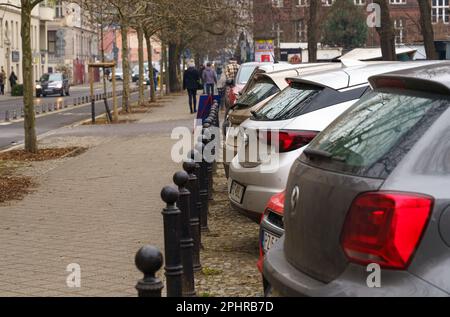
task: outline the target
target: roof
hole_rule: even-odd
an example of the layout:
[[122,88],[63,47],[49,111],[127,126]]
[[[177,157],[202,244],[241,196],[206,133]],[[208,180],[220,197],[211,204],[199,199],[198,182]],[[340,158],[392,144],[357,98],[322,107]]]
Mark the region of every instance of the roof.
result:
[[[341,60],[346,59],[351,59],[363,61],[369,61],[378,60],[382,59],[382,53],[381,48],[357,48],[344,55],[340,58]],[[401,48],[397,47],[396,49],[396,53],[397,55],[408,54],[414,55],[417,51],[417,49],[411,48]]]
[[421,66],[410,69],[397,71],[373,76],[370,79],[370,83],[374,89],[393,87],[402,87],[409,89],[429,92],[434,93],[450,95],[450,62],[441,61],[431,65]]
[[439,63],[439,61],[415,61],[413,62],[367,62],[361,65],[352,67],[344,67],[340,69],[332,71],[324,71],[297,77],[295,78],[289,78],[294,82],[298,82],[312,84],[324,87],[328,87],[337,90],[344,89],[350,87],[366,84],[368,84],[368,79],[373,76],[386,73],[405,69],[409,69],[417,67]]

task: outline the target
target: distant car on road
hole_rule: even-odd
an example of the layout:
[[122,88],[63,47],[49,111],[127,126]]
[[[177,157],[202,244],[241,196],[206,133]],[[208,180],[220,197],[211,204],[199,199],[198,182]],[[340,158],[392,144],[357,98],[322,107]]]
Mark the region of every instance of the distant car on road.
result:
[[70,96],[70,83],[67,75],[63,73],[52,73],[50,74],[44,74],[41,78],[36,84],[36,97],[41,97],[41,96],[45,97],[48,95],[53,95],[57,94],[63,96]]

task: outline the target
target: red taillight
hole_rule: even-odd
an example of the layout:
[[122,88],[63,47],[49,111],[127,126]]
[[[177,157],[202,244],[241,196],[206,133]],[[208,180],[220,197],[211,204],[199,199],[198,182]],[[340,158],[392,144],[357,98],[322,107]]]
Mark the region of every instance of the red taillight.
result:
[[433,204],[433,198],[424,195],[387,192],[374,192],[360,195],[353,203],[345,223],[342,236],[342,245],[346,254],[350,261],[362,264],[376,263],[385,268],[398,269],[406,269],[409,265],[413,255],[419,244],[429,219]]
[[286,192],[284,191],[280,193],[273,196],[270,200],[267,206],[267,209],[272,211],[280,215],[283,215],[284,211],[284,205]]
[[319,132],[313,131],[292,131],[287,130],[283,131],[260,131],[260,139],[267,143],[265,144],[271,145],[275,145],[279,153],[284,153],[296,150],[301,148],[307,145],[317,136]]

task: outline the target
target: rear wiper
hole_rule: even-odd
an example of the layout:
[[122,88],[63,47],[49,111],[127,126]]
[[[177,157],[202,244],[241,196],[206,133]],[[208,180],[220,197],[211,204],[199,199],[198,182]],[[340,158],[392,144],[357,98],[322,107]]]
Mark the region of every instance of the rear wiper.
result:
[[346,160],[345,158],[341,157],[336,157],[328,151],[314,149],[310,148],[306,148],[304,151],[304,153],[309,159],[316,158],[326,159],[339,161],[341,162],[345,162]]

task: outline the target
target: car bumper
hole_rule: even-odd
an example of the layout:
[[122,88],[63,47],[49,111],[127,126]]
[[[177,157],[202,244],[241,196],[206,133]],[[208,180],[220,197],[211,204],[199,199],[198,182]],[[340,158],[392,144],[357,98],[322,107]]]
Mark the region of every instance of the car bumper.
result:
[[47,95],[58,94],[60,94],[62,92],[62,88],[47,88],[42,91],[42,92]]
[[290,170],[294,161],[299,157],[301,150],[280,154],[279,159],[276,163],[269,166],[263,164],[257,167],[251,168],[245,168],[240,165],[237,157],[234,158],[230,165],[228,188],[229,192],[234,181],[244,186],[245,188],[244,196],[241,204],[232,200],[232,205],[237,205],[240,209],[261,215],[264,211],[268,202],[272,196],[285,190]]
[[277,226],[267,221],[266,217],[261,221],[260,230],[259,242],[260,248],[260,256],[257,265],[258,269],[262,274],[263,272],[263,266],[265,254],[264,247],[263,249],[264,242],[264,238],[265,232],[266,232],[275,237],[280,238],[282,237],[284,233],[284,229]]
[[406,271],[399,271],[381,270],[381,288],[370,288],[367,282],[370,278],[371,272],[367,272],[366,267],[354,264],[349,264],[347,268],[340,277],[328,284],[323,283],[303,273],[288,263],[284,255],[283,245],[284,239],[282,238],[269,252],[265,258],[264,265],[264,278],[269,285],[268,296],[297,297],[402,297],[406,296],[411,297],[446,297],[450,295]]

